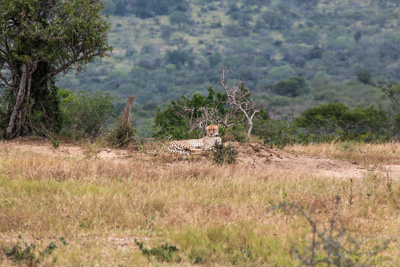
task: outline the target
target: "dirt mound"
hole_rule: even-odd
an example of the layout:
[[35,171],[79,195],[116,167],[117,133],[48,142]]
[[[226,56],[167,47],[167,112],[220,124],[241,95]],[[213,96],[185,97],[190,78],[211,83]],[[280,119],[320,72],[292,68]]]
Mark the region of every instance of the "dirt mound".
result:
[[321,175],[340,178],[355,177],[362,177],[366,172],[365,168],[343,161],[303,156],[298,156],[288,153],[283,150],[275,148],[272,149],[257,143],[232,143],[232,145],[238,152],[238,156],[237,160],[239,164],[249,168],[258,168],[271,171],[284,171],[295,172],[301,176]]
[[254,167],[264,167],[270,164],[274,161],[278,161],[284,159],[289,159],[294,157],[294,156],[282,150],[278,149],[272,149],[260,144],[256,143],[232,143],[232,145],[238,152],[238,156],[237,161],[242,164],[248,165],[252,165]]

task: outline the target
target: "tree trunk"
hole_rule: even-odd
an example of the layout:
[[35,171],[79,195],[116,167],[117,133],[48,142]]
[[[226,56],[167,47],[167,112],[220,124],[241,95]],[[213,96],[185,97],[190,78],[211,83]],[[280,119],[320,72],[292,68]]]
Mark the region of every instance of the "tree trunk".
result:
[[249,128],[247,134],[248,137],[252,136],[251,135],[252,130],[253,126],[253,125],[252,121],[249,121]]
[[20,81],[18,93],[14,107],[10,119],[8,127],[6,131],[6,137],[7,139],[11,139],[15,134],[14,130],[17,114],[19,113],[22,102],[23,103],[25,95],[26,88],[26,84],[29,66],[27,64],[23,64],[22,69],[22,73]]
[[132,106],[136,96],[136,94],[134,94],[130,96],[127,102],[123,115],[121,117],[120,122],[121,126],[123,124],[130,126],[131,125],[130,114]]

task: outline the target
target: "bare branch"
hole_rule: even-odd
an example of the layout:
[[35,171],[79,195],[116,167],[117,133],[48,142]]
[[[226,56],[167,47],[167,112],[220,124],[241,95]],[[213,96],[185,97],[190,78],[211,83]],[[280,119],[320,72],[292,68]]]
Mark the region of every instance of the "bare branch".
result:
[[247,134],[250,137],[253,127],[253,121],[257,113],[262,112],[260,111],[266,107],[263,103],[257,104],[253,101],[249,90],[243,87],[244,81],[239,80],[238,84],[229,85],[225,80],[227,74],[225,69],[221,69],[221,75],[220,82],[228,98],[228,104],[232,107],[230,108],[238,110],[246,117],[249,128]]

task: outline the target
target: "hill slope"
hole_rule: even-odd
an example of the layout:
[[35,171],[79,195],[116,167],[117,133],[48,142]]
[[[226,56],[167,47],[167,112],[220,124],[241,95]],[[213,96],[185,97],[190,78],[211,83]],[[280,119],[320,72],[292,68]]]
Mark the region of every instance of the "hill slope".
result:
[[[152,118],[156,109],[183,95],[190,95],[196,92],[205,93],[209,86],[218,87],[218,71],[222,66],[231,71],[231,79],[243,79],[247,81],[246,85],[268,102],[272,116],[290,117],[311,106],[330,101],[341,101],[352,106],[385,103],[379,90],[354,81],[358,79],[365,82],[400,80],[399,58],[400,50],[399,20],[400,8],[396,1],[365,1],[357,0],[313,1],[291,0],[253,1],[249,0],[227,1],[192,0],[182,1],[171,1],[169,5],[163,5],[164,1],[153,1],[156,5],[150,5],[142,1],[117,1],[107,1],[107,11],[114,26],[109,35],[110,43],[115,47],[110,59],[89,66],[87,75],[79,77],[68,76],[58,82],[62,87],[78,90],[97,90],[110,91],[119,98],[125,98],[133,92],[138,94],[135,108],[139,118],[139,124],[150,124],[148,118]],[[294,76],[301,76],[306,79],[308,88],[295,96],[272,92],[267,86]],[[161,6],[156,10],[157,2]],[[366,80],[362,73],[367,74]]]

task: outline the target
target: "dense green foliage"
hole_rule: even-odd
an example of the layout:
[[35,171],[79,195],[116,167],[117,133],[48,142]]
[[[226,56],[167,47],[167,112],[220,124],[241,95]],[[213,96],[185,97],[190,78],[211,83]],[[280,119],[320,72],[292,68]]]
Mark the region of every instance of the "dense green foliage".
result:
[[[221,135],[230,134],[236,141],[243,142],[248,139],[248,132],[250,128],[249,122],[246,118],[245,114],[235,106],[230,105],[226,94],[216,93],[211,86],[208,90],[209,93],[207,97],[199,94],[195,94],[190,98],[182,96],[178,101],[174,101],[162,111],[158,111],[155,116],[154,123],[154,137],[158,137],[178,139],[199,138],[204,136],[205,132],[205,126],[212,123],[220,126],[219,131]],[[264,110],[260,110],[254,114],[253,125],[253,133],[259,134],[265,131],[265,125],[269,118],[268,112]],[[251,99],[251,92],[242,85],[239,90],[249,99]],[[243,97],[242,102],[245,102]]]
[[317,140],[325,140],[334,139],[368,141],[376,141],[374,140],[389,138],[391,127],[388,114],[380,108],[376,108],[372,106],[366,108],[362,107],[357,107],[352,110],[347,106],[342,103],[331,103],[308,109],[299,117],[295,119],[295,125],[306,130],[306,132],[312,136]]
[[106,13],[110,15],[126,15],[133,14],[139,17],[144,19],[149,18],[156,16],[169,14],[174,11],[184,11],[188,10],[188,3],[184,0],[105,0],[106,9]]
[[[138,125],[147,127],[141,134],[150,135],[149,126],[157,108],[165,108],[172,99],[177,99],[183,95],[188,96],[198,93],[207,95],[206,89],[212,86],[218,91],[218,69],[224,66],[230,73],[229,78],[246,80],[246,86],[253,89],[253,93],[269,103],[269,113],[276,118],[290,119],[307,108],[330,102],[342,102],[351,107],[389,104],[380,90],[369,85],[379,81],[400,80],[400,74],[397,59],[400,51],[399,30],[399,3],[395,1],[312,1],[292,0],[278,1],[228,0],[210,1],[206,0],[166,1],[140,1],[108,0],[106,4],[108,14],[115,15],[110,18],[114,26],[109,36],[114,49],[111,59],[103,61],[101,65],[91,65],[88,69],[88,75],[78,78],[73,76],[59,81],[61,87],[91,91],[96,90],[111,91],[121,103],[134,91],[138,96],[134,109],[138,114]],[[306,84],[299,84],[291,77],[302,77]],[[116,5],[123,7],[123,14],[116,12]]]
[[[352,108],[342,103],[329,103],[312,108],[308,108],[291,122],[269,118],[268,113],[263,110],[255,120],[252,135],[258,137],[267,145],[281,147],[287,144],[299,142],[301,143],[334,141],[339,140],[353,140],[367,142],[377,142],[398,139],[398,131],[400,127],[400,113],[396,111],[385,111],[381,106],[377,108],[373,106]],[[155,119],[155,137],[170,137],[177,139],[198,138],[204,135],[202,129],[195,128],[196,130],[191,132],[191,118],[204,116],[200,107],[217,107],[220,115],[227,114],[227,104],[225,95],[217,94],[210,88],[208,97],[196,94],[192,98],[182,97],[179,101],[174,101],[164,110],[157,113]],[[220,127],[220,132],[222,136],[232,140],[241,142],[249,140],[246,135],[247,127],[246,122],[237,117],[233,117],[228,121],[233,122],[229,127]],[[396,101],[399,86],[394,86],[386,90],[392,94],[392,99]],[[194,112],[189,114],[184,111],[192,108]]]
[[278,95],[284,96],[295,97],[305,93],[306,85],[305,79],[302,77],[291,77],[290,79],[286,80],[282,80],[271,86],[268,87],[271,88],[272,92]]
[[60,99],[60,107],[62,115],[60,119],[61,125],[59,134],[63,136],[76,139],[83,138],[95,138],[100,135],[111,115],[113,114],[114,110],[112,103],[114,99],[109,93],[93,92],[78,92],[75,94],[67,89],[57,92]]
[[184,108],[193,108],[193,117],[201,117],[202,113],[199,109],[202,107],[215,107],[219,112],[219,114],[225,114],[226,98],[225,94],[216,93],[211,86],[208,90],[208,97],[199,94],[195,94],[190,98],[184,96],[176,101],[172,101],[170,105],[166,107],[166,109],[162,111],[158,111],[155,116],[154,123],[154,137],[163,138],[171,137],[174,139],[178,139],[199,138],[204,136],[204,129],[195,129],[191,132],[189,119],[185,112]]
[[106,56],[111,49],[107,43],[106,32],[111,26],[101,13],[104,4],[99,0],[89,2],[82,0],[71,1],[55,0],[51,1],[37,0],[1,0],[0,5],[0,110],[2,118],[0,131],[5,130],[7,138],[39,132],[56,131],[60,128],[60,119],[59,104],[57,94],[58,89],[55,85],[55,76],[60,73],[67,73],[73,66],[77,72],[85,69],[88,63],[93,62],[94,58]]
[[226,145],[222,144],[215,144],[212,152],[213,158],[213,162],[217,164],[221,165],[225,163],[230,164],[236,163],[236,161],[238,153],[236,149],[232,146],[229,144]]

